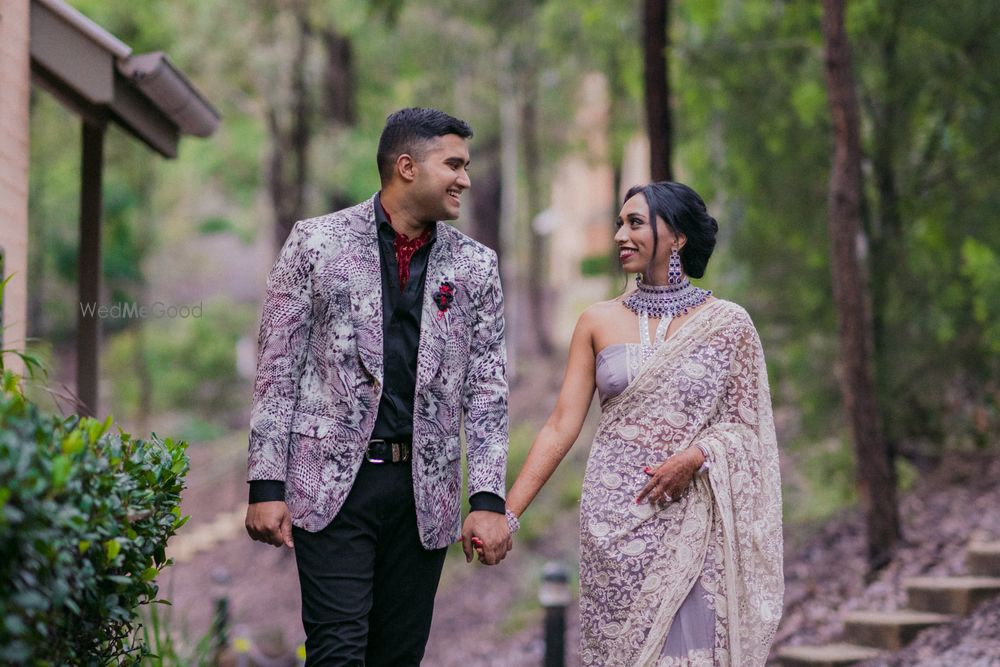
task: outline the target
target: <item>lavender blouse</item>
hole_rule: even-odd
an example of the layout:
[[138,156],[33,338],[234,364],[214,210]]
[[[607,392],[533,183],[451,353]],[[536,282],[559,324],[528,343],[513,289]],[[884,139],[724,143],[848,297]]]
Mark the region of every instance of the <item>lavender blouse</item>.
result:
[[636,343],[610,345],[601,350],[595,358],[595,380],[600,400],[602,404],[620,394],[637,375],[641,366],[641,346]]

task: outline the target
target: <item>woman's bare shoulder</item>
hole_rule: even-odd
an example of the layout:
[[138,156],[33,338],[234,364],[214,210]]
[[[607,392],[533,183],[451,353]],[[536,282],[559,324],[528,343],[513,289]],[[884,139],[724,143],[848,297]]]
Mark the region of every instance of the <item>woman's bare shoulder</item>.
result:
[[596,302],[587,307],[583,312],[580,317],[581,322],[585,320],[592,322],[602,321],[609,318],[613,318],[622,314],[622,303],[623,297],[618,297],[609,300]]

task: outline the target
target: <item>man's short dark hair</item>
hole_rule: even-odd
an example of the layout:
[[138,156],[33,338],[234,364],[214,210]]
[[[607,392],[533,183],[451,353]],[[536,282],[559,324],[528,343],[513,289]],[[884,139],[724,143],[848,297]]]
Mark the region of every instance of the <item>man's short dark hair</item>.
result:
[[468,123],[436,109],[428,108],[404,108],[389,115],[379,141],[377,156],[377,162],[380,178],[383,184],[391,179],[395,162],[401,154],[409,154],[419,161],[425,143],[437,137],[454,134],[466,139],[473,137],[473,132]]

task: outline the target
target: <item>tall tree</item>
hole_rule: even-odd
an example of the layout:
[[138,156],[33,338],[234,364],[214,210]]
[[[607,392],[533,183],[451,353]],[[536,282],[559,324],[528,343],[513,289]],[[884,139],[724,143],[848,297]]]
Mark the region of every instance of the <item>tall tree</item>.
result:
[[554,349],[548,330],[548,306],[546,258],[548,254],[547,236],[535,228],[534,221],[544,208],[542,201],[541,158],[539,135],[539,89],[538,82],[539,52],[537,48],[537,32],[534,27],[536,21],[533,3],[526,3],[525,10],[530,13],[524,26],[523,45],[521,52],[522,67],[519,67],[520,109],[520,124],[525,182],[525,197],[528,215],[530,240],[526,290],[531,317],[531,328],[534,333],[538,352],[543,356],[552,356]]
[[834,132],[834,148],[828,195],[828,221],[832,252],[833,291],[838,315],[840,352],[843,365],[841,383],[843,398],[853,437],[860,497],[867,521],[869,566],[872,571],[886,564],[900,533],[893,462],[885,437],[871,365],[872,337],[868,290],[858,251],[861,234],[861,157],[859,112],[852,69],[850,49],[844,21],[844,0],[823,0],[822,26],[825,60],[825,77]]
[[669,74],[668,35],[670,4],[669,0],[643,0],[643,42],[644,52],[645,104],[650,151],[650,166],[652,181],[672,180],[672,152],[673,131],[669,100],[670,95]]
[[286,101],[271,97],[267,111],[267,126],[271,139],[270,153],[267,173],[270,196],[275,218],[275,240],[278,247],[282,246],[295,222],[303,217],[305,206],[305,191],[309,177],[310,113],[310,100],[306,81],[307,51],[312,31],[303,5],[296,3],[294,24],[296,28],[295,56],[291,61],[290,99]]

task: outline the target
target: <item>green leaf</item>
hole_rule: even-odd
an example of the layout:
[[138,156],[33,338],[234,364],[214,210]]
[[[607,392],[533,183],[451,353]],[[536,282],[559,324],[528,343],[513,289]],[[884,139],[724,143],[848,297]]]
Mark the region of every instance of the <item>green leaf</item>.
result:
[[157,567],[150,567],[141,572],[141,577],[142,581],[151,581],[157,577],[159,571]]
[[5,393],[10,393],[12,394],[17,393],[17,389],[19,384],[19,379],[17,375],[6,370],[3,375],[3,388]]
[[74,429],[67,437],[63,439],[62,446],[62,450],[65,454],[72,455],[76,454],[83,450],[85,444],[80,430]]
[[60,455],[55,458],[52,463],[52,483],[53,489],[57,491],[62,489],[70,475],[72,468],[72,461],[67,455]]
[[102,423],[92,418],[87,425],[87,431],[90,442],[96,442],[107,429],[108,421],[112,418],[109,416],[107,421]]
[[106,555],[109,562],[114,560],[117,557],[121,550],[121,544],[115,539],[111,539],[104,543]]
[[204,218],[198,225],[198,230],[201,235],[207,236],[211,235],[237,231],[236,227],[230,219],[219,216]]
[[86,553],[89,549],[92,543],[88,540],[80,540],[78,544],[78,550],[81,555]]

